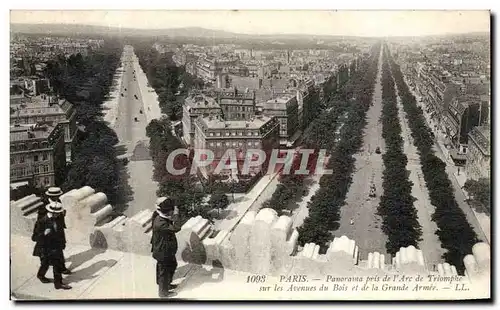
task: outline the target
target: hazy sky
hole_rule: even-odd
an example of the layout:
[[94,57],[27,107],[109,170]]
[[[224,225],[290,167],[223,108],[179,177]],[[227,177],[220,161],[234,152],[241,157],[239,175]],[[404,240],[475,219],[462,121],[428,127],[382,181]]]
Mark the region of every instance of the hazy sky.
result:
[[407,36],[452,33],[481,32],[489,32],[490,26],[490,15],[488,11],[130,11],[119,10],[112,11],[11,11],[11,23],[53,23],[86,24],[130,28],[165,28],[198,27],[242,33],[255,34],[274,34],[278,33],[299,34],[337,35],[370,36]]

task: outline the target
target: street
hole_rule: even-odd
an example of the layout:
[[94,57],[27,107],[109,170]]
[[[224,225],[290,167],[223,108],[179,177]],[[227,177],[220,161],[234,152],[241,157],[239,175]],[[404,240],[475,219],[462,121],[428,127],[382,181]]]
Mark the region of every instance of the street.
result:
[[[422,239],[419,243],[418,247],[423,253],[427,266],[432,266],[438,264],[441,260],[442,255],[446,251],[441,248],[441,243],[436,233],[437,229],[437,225],[432,219],[432,215],[435,211],[435,207],[431,203],[428,190],[424,179],[419,155],[415,146],[413,140],[407,119],[398,93],[398,99],[399,120],[402,131],[402,136],[404,143],[404,152],[408,158],[407,169],[410,173],[409,180],[413,183],[411,195],[416,199],[413,204],[417,212],[418,220],[422,230]],[[396,91],[397,86],[395,85]]]
[[140,75],[145,75],[138,65],[133,64],[137,62],[132,46],[125,46],[124,50],[122,82],[120,88],[116,120],[113,128],[116,132],[121,145],[130,159],[126,168],[128,172],[128,184],[131,190],[131,196],[125,208],[124,214],[128,216],[132,216],[146,208],[153,209],[156,198],[157,183],[153,181],[153,163],[149,155],[148,139],[146,133],[147,120],[141,93],[148,91],[140,88],[138,81]]
[[[344,235],[355,241],[359,247],[360,257],[367,257],[368,253],[377,251],[381,254],[387,255],[385,245],[387,238],[382,229],[382,222],[380,216],[376,214],[378,205],[380,200],[379,196],[383,193],[382,184],[382,173],[384,168],[382,155],[375,152],[376,148],[380,147],[381,152],[385,153],[385,143],[382,137],[382,125],[379,121],[382,109],[382,102],[381,98],[382,94],[381,76],[382,68],[382,49],[379,59],[378,70],[375,89],[373,96],[373,104],[369,109],[367,113],[367,124],[364,130],[364,143],[360,152],[355,155],[355,170],[352,181],[346,199],[346,204],[341,207],[341,218],[339,224],[339,228],[333,233],[337,237]],[[376,189],[376,197],[369,197],[370,187],[373,183]]]

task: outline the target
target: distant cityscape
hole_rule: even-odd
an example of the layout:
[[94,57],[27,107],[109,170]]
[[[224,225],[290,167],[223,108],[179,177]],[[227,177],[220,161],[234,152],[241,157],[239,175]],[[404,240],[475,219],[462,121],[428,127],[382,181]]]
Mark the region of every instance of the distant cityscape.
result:
[[[316,284],[293,280],[294,275],[318,281],[326,276],[350,281],[330,283],[347,290],[348,285],[378,285],[373,276],[396,280],[412,274],[423,278],[406,298],[426,299],[420,292],[448,298],[453,286],[460,299],[485,289],[489,273],[491,228],[491,45],[489,33],[399,37],[379,37],[284,35],[241,35],[231,32],[194,27],[161,30],[63,24],[35,25],[12,23],[10,47],[10,200],[14,282],[12,292],[31,298],[105,298],[165,296],[167,290],[187,299],[214,294],[228,295],[222,285],[240,288],[239,281],[267,293],[272,286],[248,279],[285,279],[302,294],[316,292]],[[49,290],[49,279],[20,265],[32,258],[30,246],[34,226],[41,239],[47,230],[35,225],[47,218],[68,235],[54,260],[67,282],[77,289],[67,292]],[[415,284],[405,280],[390,285],[385,279],[380,294],[389,289],[395,294]],[[71,289],[54,270],[55,288]],[[63,214],[67,228],[51,219],[53,213]],[[128,284],[102,290],[118,280]],[[40,210],[50,212],[41,221]],[[71,261],[66,272],[60,264]],[[47,264],[40,255],[42,272]],[[153,260],[158,262],[154,279]],[[429,13],[429,22],[437,18]]]

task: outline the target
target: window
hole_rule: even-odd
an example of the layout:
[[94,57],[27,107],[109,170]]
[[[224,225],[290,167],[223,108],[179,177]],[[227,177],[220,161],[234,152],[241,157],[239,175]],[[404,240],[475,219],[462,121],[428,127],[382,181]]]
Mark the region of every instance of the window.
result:
[[225,133],[226,136],[229,136],[230,134],[227,130]]
[[238,142],[238,146],[242,146],[244,144],[242,142]]
[[47,160],[47,157],[48,159],[47,153],[43,152],[45,153],[42,153],[42,160]]
[[35,162],[37,162],[39,158],[38,155],[34,155],[33,159],[34,159]]
[[216,136],[220,136],[220,132],[216,132]]
[[217,146],[220,147],[221,146],[221,142],[217,142]]
[[15,157],[13,156],[11,156],[11,164],[15,164]]
[[215,145],[213,144],[215,143],[211,142],[210,141],[209,146],[213,147]]
[[215,133],[211,132],[209,134],[210,137],[214,136],[214,134]]
[[246,143],[248,144],[246,145],[251,146],[252,144],[252,142],[250,141]]
[[232,132],[231,134],[232,136],[236,136],[236,132]]
[[21,155],[20,157],[20,161],[18,162],[23,163],[25,162],[25,158],[24,155]]
[[44,165],[43,168],[43,172],[49,172],[49,165]]
[[51,182],[50,181],[48,177],[45,177],[44,180],[44,184],[47,185]]

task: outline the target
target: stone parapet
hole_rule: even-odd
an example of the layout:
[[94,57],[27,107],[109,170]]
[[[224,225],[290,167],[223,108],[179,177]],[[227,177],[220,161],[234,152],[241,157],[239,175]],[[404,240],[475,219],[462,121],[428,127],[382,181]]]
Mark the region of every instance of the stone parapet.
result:
[[[438,264],[436,270],[428,270],[422,251],[412,246],[401,248],[394,257],[387,257],[377,252],[369,253],[366,258],[360,259],[357,243],[345,236],[335,237],[324,254],[319,253],[319,245],[312,243],[305,244],[303,248],[298,247],[299,232],[292,228],[292,222],[289,216],[278,217],[275,210],[264,208],[257,212],[253,211],[247,212],[232,232],[225,230],[215,231],[209,221],[199,216],[189,219],[177,234],[178,246],[177,257],[179,261],[201,265],[217,263],[224,268],[257,274],[264,274],[276,276],[284,275],[301,274],[317,278],[326,275],[338,275],[411,274],[449,276],[457,275],[456,267],[446,263]],[[67,238],[73,243],[89,244],[96,248],[103,248],[146,255],[151,255],[151,238],[152,210],[144,210],[129,218],[122,215],[115,218],[111,217],[113,209],[107,202],[106,194],[96,193],[90,186],[76,190],[72,190],[61,197],[62,204],[67,211]],[[38,196],[33,195],[11,202],[12,233],[30,236],[36,219],[36,209],[43,204]],[[464,279],[474,283],[489,284],[490,268],[490,246],[486,243],[478,243],[464,259],[466,270]]]
[[23,236],[27,236],[31,237],[33,230],[37,217],[38,209],[44,205],[41,198],[33,194],[11,202],[10,203],[11,232],[11,233],[18,234]]

